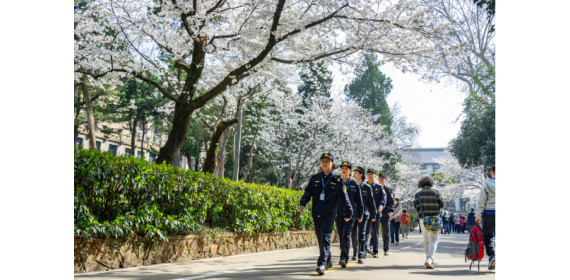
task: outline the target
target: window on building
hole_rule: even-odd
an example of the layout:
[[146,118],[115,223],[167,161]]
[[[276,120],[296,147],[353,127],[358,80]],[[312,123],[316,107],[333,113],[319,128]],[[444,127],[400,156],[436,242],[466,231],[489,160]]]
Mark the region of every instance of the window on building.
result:
[[128,157],[132,155],[132,150],[129,148],[125,148],[125,156]]
[[101,141],[96,141],[96,148],[97,150],[101,150]]
[[143,152],[139,151],[137,153],[137,157],[139,160],[142,156],[142,153]]
[[433,165],[433,168],[434,172],[440,169],[440,165],[436,164],[437,165]]
[[156,134],[153,138],[153,142],[155,143],[159,143],[161,142],[161,138],[160,136],[156,136]]
[[140,121],[137,125],[137,130],[142,130],[143,128],[142,124]]
[[421,165],[421,170],[426,170],[427,169],[427,165]]
[[151,163],[155,162],[156,156],[154,155],[150,155],[149,163]]
[[117,150],[117,145],[109,144],[108,152],[109,152],[114,155],[116,156]]
[[83,138],[79,138],[78,136],[76,144],[77,148],[77,149],[81,149],[81,148],[83,144]]

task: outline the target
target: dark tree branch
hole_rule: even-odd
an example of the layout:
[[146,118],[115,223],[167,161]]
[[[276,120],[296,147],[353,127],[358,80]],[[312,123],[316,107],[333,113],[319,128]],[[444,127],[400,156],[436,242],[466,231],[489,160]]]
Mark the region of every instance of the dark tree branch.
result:
[[199,97],[192,101],[192,109],[196,109],[201,107],[207,102],[211,99],[218,95],[226,89],[232,83],[233,77],[239,77],[243,74],[246,74],[240,78],[243,78],[249,74],[248,69],[252,68],[259,64],[269,53],[271,50],[277,43],[276,37],[274,33],[277,29],[281,14],[284,8],[285,0],[279,0],[273,18],[272,26],[271,26],[269,39],[265,47],[256,57],[252,59],[247,63],[239,67],[233,71],[228,74],[220,83],[210,90],[205,94]]
[[[325,22],[333,18],[339,12],[344,8],[349,6],[349,4],[345,4],[337,10],[329,15],[321,19],[311,23],[304,26],[304,29],[307,29],[316,26]],[[295,29],[280,37],[277,41],[277,43],[278,43],[284,40],[290,36],[295,34],[300,33],[301,29]]]

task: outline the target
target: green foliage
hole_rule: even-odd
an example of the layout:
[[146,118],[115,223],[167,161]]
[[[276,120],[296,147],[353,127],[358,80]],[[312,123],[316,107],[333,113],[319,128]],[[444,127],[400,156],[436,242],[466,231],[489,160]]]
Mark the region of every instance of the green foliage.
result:
[[[324,65],[323,61],[316,62],[310,61],[312,62],[307,62],[302,65],[302,69],[300,75],[301,80],[304,81],[302,85],[298,87],[298,94],[302,95],[304,100],[310,99],[312,97],[316,95],[324,95],[330,98],[330,91],[332,84],[333,80],[331,74],[332,74]],[[304,101],[303,104],[306,108],[307,105]]]
[[144,160],[121,156],[115,157],[108,153],[95,150],[74,150],[74,235],[84,238],[104,237],[129,238],[134,236],[167,239],[167,236],[193,234],[206,231],[210,228],[218,228],[222,230],[239,233],[282,232],[294,229],[309,229],[313,226],[310,211],[300,212],[296,209],[303,192],[221,179],[214,175],[175,168],[165,165],[150,164]]
[[[394,121],[388,104],[386,98],[393,88],[392,84],[392,80],[380,71],[380,64],[375,54],[365,53],[361,58],[367,70],[356,68],[354,72],[355,77],[353,81],[346,85],[344,90],[346,95],[351,99],[355,101],[362,107],[371,111],[373,115],[380,115],[375,123],[384,125],[387,133],[392,134],[391,127]],[[388,162],[382,166],[382,171],[394,180],[398,180],[397,172],[395,167],[397,162],[401,161],[401,157],[396,154],[382,153],[378,155],[384,157]]]
[[473,77],[473,81],[477,83],[484,95],[478,95],[473,93],[465,100],[464,107],[464,112],[467,118],[462,122],[460,131],[458,136],[450,142],[449,147],[450,152],[459,162],[463,167],[472,167],[482,165],[488,170],[495,162],[495,98],[484,98],[490,96],[494,96],[495,90],[495,72],[493,67],[482,66]]
[[381,115],[375,123],[379,123],[386,126],[386,131],[390,132],[393,121],[389,106],[386,99],[393,87],[391,83],[392,81],[390,78],[385,76],[379,69],[380,64],[375,55],[366,53],[362,58],[363,61],[367,68],[365,71],[357,67],[354,72],[355,79],[345,86],[345,92],[348,97],[356,102],[362,107],[370,110],[375,115]]

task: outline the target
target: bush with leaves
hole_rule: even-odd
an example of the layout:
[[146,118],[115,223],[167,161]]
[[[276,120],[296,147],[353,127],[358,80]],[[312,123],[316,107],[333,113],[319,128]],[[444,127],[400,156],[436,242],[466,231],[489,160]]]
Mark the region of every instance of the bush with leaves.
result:
[[74,235],[82,238],[107,237],[123,238],[140,237],[160,238],[166,240],[168,236],[193,234],[202,232],[210,228],[218,228],[225,231],[251,234],[261,232],[283,232],[294,229],[303,230],[313,228],[310,211],[301,213],[297,209],[302,192],[222,179],[214,175],[177,168],[166,165],[150,164],[143,159],[138,159],[134,157],[116,156],[96,150],[74,150]]

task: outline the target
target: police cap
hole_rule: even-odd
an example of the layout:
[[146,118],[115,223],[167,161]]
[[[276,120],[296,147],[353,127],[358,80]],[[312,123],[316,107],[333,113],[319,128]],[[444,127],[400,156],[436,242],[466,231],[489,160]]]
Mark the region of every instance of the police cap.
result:
[[341,166],[346,166],[350,169],[352,169],[351,163],[348,161],[343,161],[340,166],[343,167]]
[[375,170],[371,168],[372,169],[368,169],[367,172],[367,173],[371,173],[376,174],[376,171]]
[[320,159],[325,158],[327,158],[332,159],[330,160],[334,162],[334,156],[330,153],[325,153],[321,155]]

